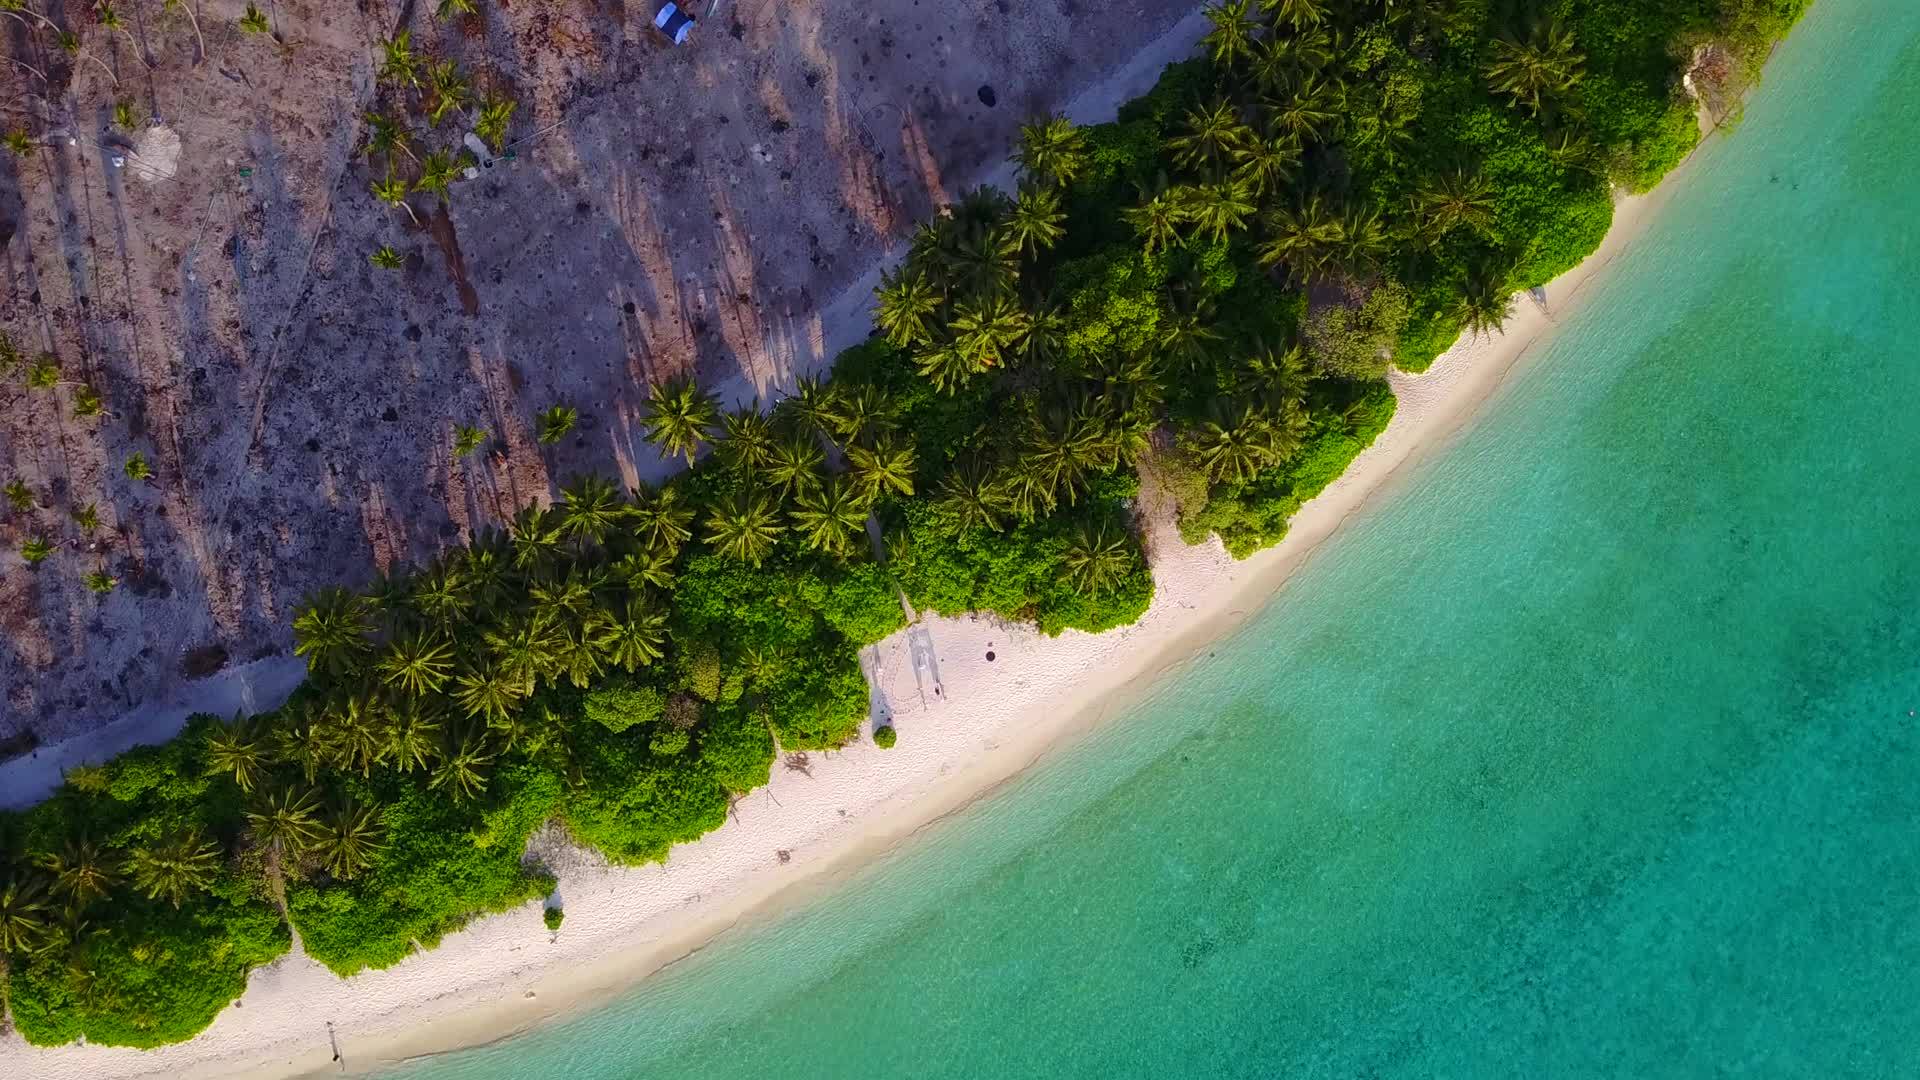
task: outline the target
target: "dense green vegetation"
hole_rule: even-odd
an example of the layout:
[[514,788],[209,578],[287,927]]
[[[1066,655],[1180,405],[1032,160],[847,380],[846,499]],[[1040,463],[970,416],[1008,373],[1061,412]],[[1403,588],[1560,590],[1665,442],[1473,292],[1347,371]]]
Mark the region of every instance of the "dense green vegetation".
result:
[[[846,745],[869,711],[857,650],[904,626],[905,610],[990,611],[1052,632],[1105,629],[1138,618],[1153,594],[1133,507],[1144,477],[1173,496],[1189,542],[1217,533],[1237,556],[1279,541],[1293,512],[1342,471],[1391,418],[1386,366],[1423,367],[1461,331],[1500,323],[1513,291],[1552,278],[1591,251],[1608,227],[1612,188],[1644,189],[1682,158],[1698,136],[1678,72],[1704,40],[1751,65],[1804,8],[1804,0],[1439,0],[1356,3],[1226,0],[1202,58],[1170,68],[1154,91],[1095,129],[1042,120],[1023,132],[1016,192],[974,191],[916,234],[909,257],[879,290],[879,337],[842,355],[829,382],[804,381],[773,409],[729,412],[687,381],[653,388],[649,437],[691,467],[662,488],[627,492],[588,476],[427,567],[309,598],[293,625],[311,679],[275,713],[225,723],[198,717],[177,741],[74,774],[47,804],[0,819],[0,983],[12,1021],[32,1041],[150,1045],[191,1036],[241,990],[246,972],[287,950],[289,919],[314,957],[342,974],[395,963],[481,914],[529,902],[553,888],[528,842],[549,821],[617,862],[651,861],[722,823],[732,798],[765,782],[778,753]],[[578,414],[557,405],[543,424],[563,432]]]

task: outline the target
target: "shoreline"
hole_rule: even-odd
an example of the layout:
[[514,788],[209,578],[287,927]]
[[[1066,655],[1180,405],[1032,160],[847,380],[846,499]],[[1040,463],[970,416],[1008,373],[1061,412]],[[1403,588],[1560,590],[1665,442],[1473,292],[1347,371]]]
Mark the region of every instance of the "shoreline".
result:
[[[183,1077],[290,1077],[366,1073],[419,1057],[498,1042],[622,994],[648,976],[698,953],[721,933],[765,919],[821,895],[921,831],[993,794],[1021,772],[1103,725],[1266,605],[1325,540],[1397,487],[1410,467],[1451,442],[1552,330],[1583,301],[1586,287],[1644,232],[1653,215],[1694,170],[1691,156],[1650,194],[1621,199],[1601,248],[1548,287],[1551,315],[1521,297],[1503,333],[1458,341],[1424,373],[1388,375],[1398,403],[1392,422],[1334,483],[1295,514],[1284,542],[1238,563],[1215,540],[1190,548],[1181,543],[1155,493],[1143,492],[1144,531],[1157,585],[1153,604],[1139,622],[1098,636],[1072,631],[1054,639],[986,618],[926,618],[944,693],[930,705],[920,705],[906,630],[862,652],[876,709],[892,715],[902,741],[890,752],[863,741],[839,753],[814,755],[809,776],[776,766],[770,783],[740,800],[733,819],[700,841],[675,848],[668,864],[613,869],[543,830],[532,846],[548,856],[569,919],[558,936],[544,930],[538,903],[482,919],[394,968],[341,980],[297,951],[252,975],[243,998],[192,1041],[150,1051],[84,1046],[34,1050],[12,1034],[0,1041],[0,1071],[52,1080],[172,1074]],[[164,728],[171,710],[102,729],[117,745],[79,739],[40,748],[29,762],[58,782],[60,762],[100,759]],[[1189,16],[1105,81],[1076,98],[1073,113],[1137,71],[1199,16]],[[187,700],[250,687],[247,664]],[[337,1031],[343,1064],[332,1061],[328,1029]],[[822,311],[822,320],[845,304],[845,294]],[[821,332],[828,343],[842,328],[836,321]]]
[[[1181,543],[1156,492],[1142,492],[1156,597],[1141,621],[1099,636],[1072,631],[1055,638],[981,617],[926,618],[943,695],[921,706],[906,630],[863,652],[877,710],[889,712],[901,734],[899,747],[885,752],[866,742],[813,758],[808,775],[776,766],[769,784],[740,800],[731,821],[694,843],[675,848],[667,864],[613,868],[544,830],[531,845],[549,859],[569,919],[559,935],[545,931],[538,902],[482,919],[396,967],[341,980],[297,951],[252,975],[244,997],[194,1040],[149,1051],[89,1046],[33,1049],[14,1036],[0,1042],[0,1071],[60,1080],[142,1076],[281,1078],[370,1072],[422,1057],[494,1043],[613,999],[654,973],[698,953],[722,933],[766,919],[828,891],[919,832],[997,792],[1013,777],[1103,725],[1260,609],[1327,538],[1392,490],[1411,466],[1450,442],[1564,317],[1582,303],[1586,286],[1638,237],[1691,167],[1691,159],[1651,193],[1618,200],[1613,226],[1595,254],[1548,286],[1552,315],[1522,298],[1502,334],[1459,341],[1422,374],[1389,373],[1398,404],[1392,422],[1334,483],[1297,513],[1284,542],[1237,563],[1214,540],[1190,548]],[[338,1036],[343,1064],[332,1061],[328,1025]]]

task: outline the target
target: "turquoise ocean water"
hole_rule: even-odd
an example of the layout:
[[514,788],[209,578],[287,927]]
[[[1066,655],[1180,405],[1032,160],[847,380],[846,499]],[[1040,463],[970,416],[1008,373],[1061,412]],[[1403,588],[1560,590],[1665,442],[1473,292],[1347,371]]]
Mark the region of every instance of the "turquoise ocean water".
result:
[[1920,367],[1920,2],[1825,0],[1780,52],[1736,136],[1711,143],[1652,229],[1475,424],[1320,554],[1260,616],[1169,680],[1128,715],[804,908],[727,937],[609,1007],[499,1045],[408,1067],[405,1080],[841,1077],[1489,1077],[1920,1076]]

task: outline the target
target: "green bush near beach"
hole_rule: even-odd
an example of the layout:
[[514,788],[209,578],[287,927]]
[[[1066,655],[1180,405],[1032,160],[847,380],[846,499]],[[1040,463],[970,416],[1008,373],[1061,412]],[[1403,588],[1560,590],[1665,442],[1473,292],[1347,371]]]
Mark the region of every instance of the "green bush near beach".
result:
[[873,739],[875,745],[881,749],[891,749],[897,744],[897,733],[895,728],[890,725],[878,727],[874,730]]
[[543,912],[543,921],[548,930],[556,932],[560,929],[565,917],[565,913],[563,909],[556,907],[546,907]]
[[248,827],[237,790],[208,773],[203,747],[208,721],[203,717],[167,745],[129,750],[104,767],[74,770],[52,798],[23,813],[0,816],[0,838],[9,864],[0,874],[0,941],[7,945],[5,995],[14,1027],[31,1043],[51,1046],[82,1038],[98,1044],[149,1047],[190,1038],[244,991],[248,972],[286,953],[291,938],[272,898],[272,887],[260,849],[240,842]]
[[661,487],[627,491],[600,477],[569,478],[551,507],[531,506],[422,568],[306,598],[293,627],[311,678],[280,710],[230,722],[198,716],[175,741],[73,773],[49,802],[0,818],[0,1005],[31,1042],[150,1046],[192,1037],[243,991],[248,972],[286,953],[295,928],[309,954],[341,975],[392,965],[481,916],[550,895],[556,882],[529,843],[547,825],[621,863],[651,862],[723,823],[733,798],[766,782],[780,753],[846,745],[870,713],[858,651],[905,626],[902,599],[922,612],[988,612],[1051,632],[1102,630],[1138,619],[1154,593],[1137,520],[1143,478],[1175,503],[1183,539],[1219,537],[1236,557],[1280,541],[1297,509],[1339,476],[1393,416],[1386,367],[1422,370],[1463,331],[1498,327],[1516,290],[1547,281],[1593,251],[1609,226],[1613,190],[1651,187],[1699,138],[1679,75],[1697,46],[1712,41],[1750,72],[1806,0],[1548,0],[1542,3],[1265,4],[1228,0],[1199,58],[1169,68],[1154,90],[1093,129],[1044,118],[1022,131],[1015,191],[974,190],[915,234],[908,258],[880,287],[876,337],[841,355],[830,381],[804,380],[770,412],[729,411],[685,380],[654,386],[645,428],[664,453],[698,463]]

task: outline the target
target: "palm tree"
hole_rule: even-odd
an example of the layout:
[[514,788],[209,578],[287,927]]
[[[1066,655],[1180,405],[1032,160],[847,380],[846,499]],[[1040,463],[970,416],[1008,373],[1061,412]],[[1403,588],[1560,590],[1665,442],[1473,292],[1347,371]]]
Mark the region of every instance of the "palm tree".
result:
[[265,771],[268,761],[268,748],[259,725],[236,714],[231,722],[218,724],[209,730],[206,741],[206,771],[208,775],[230,774],[242,793],[250,793]]
[[1491,54],[1482,70],[1492,90],[1508,97],[1515,106],[1523,106],[1536,116],[1546,110],[1554,97],[1572,89],[1583,76],[1584,57],[1576,50],[1571,31],[1553,18],[1536,22],[1525,41],[1503,36],[1490,43]]
[[364,115],[368,127],[367,140],[364,151],[370,161],[376,157],[390,158],[397,151],[417,160],[410,149],[410,139],[404,120],[396,120],[378,112],[369,111]]
[[422,85],[417,58],[411,49],[411,31],[402,29],[390,39],[381,40],[382,63],[377,76],[384,81],[390,81],[400,86],[419,89]]
[[310,845],[328,873],[336,879],[349,880],[371,867],[375,858],[387,847],[384,839],[385,828],[376,807],[346,799],[328,811],[321,819],[319,834]]
[[1486,233],[1492,225],[1495,202],[1491,187],[1481,174],[1455,171],[1434,178],[1426,188],[1413,196],[1413,206],[1422,235],[1432,244],[1455,228],[1464,226],[1482,234]]
[[454,680],[453,698],[468,715],[492,724],[502,721],[517,708],[520,701],[528,692],[526,683],[503,664],[493,661],[482,661],[475,666],[462,671]]
[[1190,367],[1199,368],[1211,357],[1222,337],[1216,326],[1218,322],[1212,301],[1202,297],[1182,302],[1177,301],[1162,319],[1161,348],[1171,357],[1184,360]]
[[167,901],[178,909],[190,893],[210,888],[218,867],[220,846],[206,839],[197,828],[188,828],[152,846],[135,848],[129,856],[127,869],[131,882],[150,899]]
[[446,632],[465,622],[473,611],[474,599],[471,579],[457,560],[433,564],[414,577],[407,602],[424,624]]
[[1570,126],[1559,126],[1548,132],[1546,139],[1549,158],[1562,168],[1604,176],[1606,171],[1605,159],[1593,142],[1582,132]]
[[650,550],[672,554],[691,536],[691,526],[694,516],[694,509],[682,501],[680,491],[671,485],[655,492],[643,485],[634,494],[634,503],[628,514],[635,524],[635,534]]
[[1200,234],[1209,236],[1216,243],[1224,243],[1229,232],[1243,230],[1257,210],[1253,195],[1244,184],[1235,180],[1180,189],[1186,193],[1182,197],[1187,218],[1195,224]]
[[578,410],[571,406],[557,403],[537,417],[537,441],[544,445],[556,444],[572,431],[578,420]]
[[121,33],[126,37],[136,58],[150,72],[153,66],[142,53],[140,44],[109,0],[96,0],[93,14],[95,23],[104,29]]
[[105,896],[117,881],[116,864],[111,855],[89,839],[68,839],[61,852],[42,854],[36,862],[51,875],[51,893],[81,907]]
[[531,694],[537,679],[550,675],[557,667],[561,643],[551,617],[543,612],[530,610],[516,614],[501,625],[483,632],[482,639],[491,655],[500,663],[502,671],[519,685],[521,697]]
[[396,565],[377,572],[362,593],[367,611],[376,617],[377,624],[390,632],[409,623],[412,612],[412,580],[404,569]]
[[630,552],[620,558],[611,568],[613,575],[626,582],[629,587],[636,590],[649,586],[663,589],[670,588],[675,577],[675,553],[656,547],[650,547],[644,551]]
[[485,446],[489,436],[484,427],[474,427],[474,425],[460,425],[453,430],[453,456],[464,457]]
[[505,150],[505,136],[518,103],[509,98],[491,96],[482,103],[474,124],[474,133],[498,154]]
[[1224,99],[1218,99],[1209,107],[1189,111],[1183,122],[1181,133],[1168,139],[1166,144],[1180,164],[1191,169],[1209,169],[1220,164],[1252,134],[1241,121],[1233,105]]
[[295,639],[295,655],[306,657],[309,671],[337,676],[348,675],[355,671],[371,647],[365,635],[372,631],[365,618],[366,605],[363,599],[339,587],[325,587],[310,596],[292,623]]
[[1231,177],[1234,182],[1244,185],[1254,196],[1263,196],[1278,189],[1291,179],[1301,159],[1299,145],[1289,136],[1267,138],[1251,135],[1229,152],[1234,165]]
[[736,470],[750,471],[762,467],[767,461],[774,442],[774,431],[770,418],[760,410],[758,400],[740,410],[722,413],[719,420],[721,437],[715,444],[716,455]]
[[334,767],[357,770],[363,777],[369,774],[386,750],[387,736],[379,706],[371,696],[364,694],[352,694],[332,703],[323,714],[321,729],[326,757]]
[[707,523],[709,543],[721,554],[757,566],[770,554],[783,528],[778,522],[777,503],[767,492],[741,488],[728,497],[716,501],[711,508]]
[[407,181],[390,172],[384,181],[378,180],[372,182],[370,188],[375,197],[383,203],[406,210],[416,226],[421,225],[420,220],[407,201],[410,189]]
[[842,394],[839,424],[836,433],[847,443],[863,442],[895,428],[894,405],[886,391],[872,384],[863,384],[856,389]]
[[603,543],[625,511],[616,490],[610,482],[596,475],[579,477],[561,491],[562,505],[560,513],[559,531],[570,536],[584,548]]
[[951,340],[920,351],[914,357],[917,371],[943,393],[957,393],[982,371],[980,364]]
[[1348,205],[1342,217],[1339,259],[1350,276],[1360,276],[1369,270],[1376,268],[1390,246],[1390,240],[1377,209],[1356,201]]
[[484,793],[488,782],[485,770],[495,756],[487,744],[485,727],[469,727],[463,731],[448,734],[440,760],[431,773],[429,784],[431,790],[449,788],[457,801],[463,802]]
[[1286,265],[1297,278],[1305,279],[1319,273],[1332,263],[1343,237],[1341,221],[1326,205],[1318,194],[1313,194],[1293,209],[1283,208],[1271,211],[1265,216],[1264,224],[1271,235],[1258,249],[1258,258],[1263,266]]
[[[559,725],[556,714],[544,705],[537,708],[530,707],[514,710],[486,723],[487,731],[499,735],[499,753],[507,754],[522,750],[529,754],[537,753],[548,744],[549,738]],[[565,751],[566,741],[563,732],[559,744]],[[571,768],[571,760],[566,763]]]
[[431,152],[420,162],[421,172],[415,183],[416,189],[446,199],[451,185],[469,161],[464,150],[457,154],[443,150]]
[[9,15],[28,29],[29,33],[34,32],[34,26],[26,20],[28,15],[37,20],[49,30],[58,33],[61,29],[59,25],[27,5],[24,0],[0,0],[0,12]]
[[1068,579],[1078,591],[1088,595],[1097,596],[1115,589],[1126,576],[1132,562],[1124,534],[1114,532],[1103,522],[1092,528],[1083,523],[1065,552],[1064,560]]
[[784,404],[801,423],[815,432],[830,436],[840,425],[840,391],[836,384],[825,382],[818,377],[802,375],[797,379],[795,391]]
[[559,528],[553,511],[529,504],[517,512],[509,524],[509,532],[514,567],[524,573],[531,573],[548,565],[559,554],[560,544]]
[[979,458],[974,458],[949,472],[941,481],[936,507],[952,521],[956,532],[965,532],[980,528],[998,532],[1004,527],[1001,518],[1007,508],[1003,494],[990,472]]
[[1078,177],[1085,168],[1088,157],[1085,134],[1063,116],[1055,115],[1045,120],[1024,125],[1021,130],[1021,143],[1014,156],[1021,170],[1027,177],[1046,184],[1057,186],[1068,184]]
[[851,447],[845,455],[852,470],[854,489],[862,498],[870,500],[889,490],[904,496],[912,496],[915,459],[913,446],[889,434],[876,440],[873,447]]
[[1065,315],[1059,305],[1043,298],[1025,313],[1027,324],[1019,352],[1021,359],[1032,366],[1044,368],[1054,365],[1063,355],[1069,329]]
[[1249,74],[1252,86],[1264,94],[1283,95],[1288,84],[1299,72],[1297,55],[1291,45],[1292,38],[1270,37],[1253,42],[1249,50]]
[[415,698],[437,693],[445,684],[453,669],[453,648],[446,640],[431,632],[418,632],[395,637],[378,663],[377,667],[383,683]]
[[1018,245],[1002,222],[1009,209],[1005,197],[989,189],[976,189],[965,196],[965,200],[978,204],[981,208],[969,212],[944,233],[950,239],[934,253],[933,269],[937,280],[945,284],[949,290],[964,295],[1011,292],[1019,277]]
[[1283,350],[1262,347],[1245,360],[1238,375],[1236,390],[1244,396],[1257,399],[1271,411],[1277,412],[1299,407],[1306,395],[1309,379],[1306,355],[1301,345],[1296,343]]
[[824,462],[824,452],[816,440],[804,434],[796,433],[772,445],[764,470],[764,475],[784,497],[791,497],[818,484]]
[[1289,401],[1276,411],[1270,414],[1267,437],[1267,448],[1277,464],[1289,460],[1305,445],[1309,424],[1306,409],[1297,401]]
[[509,597],[508,574],[510,541],[495,529],[482,529],[471,541],[466,549],[452,556],[452,566],[456,571],[471,608],[478,611],[492,611]]
[[316,793],[311,789],[283,788],[268,794],[245,812],[255,838],[276,859],[298,858],[322,834],[316,816],[318,803]]
[[953,336],[952,347],[979,370],[1002,365],[1002,352],[1018,347],[1030,328],[1030,320],[1016,299],[1004,294],[993,294],[964,301],[957,307],[949,328]]
[[16,870],[0,887],[0,970],[9,953],[30,951],[47,932],[47,907],[44,882],[22,870]]
[[1288,135],[1301,144],[1322,141],[1322,136],[1338,122],[1343,89],[1338,82],[1313,72],[1299,79],[1284,97],[1263,101],[1266,124],[1274,133]]
[[467,107],[472,101],[471,83],[456,62],[450,59],[431,65],[428,70],[427,83],[433,102],[427,114],[431,124],[437,126],[450,112]]
[[605,586],[606,579],[605,570],[594,570],[583,574],[579,565],[569,569],[563,577],[538,579],[527,589],[532,610],[544,615],[557,625],[565,621],[589,618],[598,608],[594,593]]
[[605,641],[608,659],[630,673],[662,657],[667,640],[666,614],[644,600],[630,597],[607,626]]
[[1287,24],[1297,32],[1318,26],[1326,17],[1326,0],[1262,0],[1262,7],[1279,21]]
[[1009,235],[1021,250],[1033,255],[1050,248],[1065,234],[1065,213],[1062,208],[1059,188],[1027,184],[1021,186],[1006,224]]
[[654,386],[644,409],[643,420],[649,441],[661,447],[667,456],[683,455],[691,467],[700,446],[707,440],[717,420],[718,406],[714,398],[696,385],[690,378],[682,376]]
[[1057,404],[1030,416],[1020,446],[1020,466],[1015,475],[1027,492],[1011,486],[1005,490],[1023,507],[1032,505],[1029,494],[1036,494],[1048,509],[1063,500],[1072,504],[1087,480],[1089,469],[1111,464],[1111,446],[1106,444],[1101,430],[1087,410],[1070,410]]
[[1228,480],[1243,484],[1277,460],[1272,438],[1272,426],[1266,414],[1247,404],[1237,416],[1219,416],[1204,423],[1198,430],[1188,433],[1183,441],[1213,482]]
[[1031,521],[1056,505],[1056,483],[1051,472],[1031,459],[1019,458],[999,472],[994,479],[994,486],[1010,511],[1024,521]]
[[605,673],[603,657],[613,646],[606,633],[606,618],[596,611],[592,616],[580,621],[561,623],[557,638],[557,669],[577,689],[586,690]]
[[1460,294],[1453,307],[1453,313],[1471,335],[1491,334],[1501,329],[1512,310],[1512,291],[1508,286],[1505,274],[1489,265],[1482,265],[1469,271]]
[[857,547],[857,538],[863,536],[869,503],[854,492],[850,483],[840,476],[832,476],[815,489],[800,493],[790,514],[797,529],[809,546],[832,555],[844,557]]
[[876,294],[878,301],[875,320],[889,342],[900,347],[907,347],[932,341],[932,327],[929,319],[940,305],[940,293],[922,271],[909,267],[883,274]]
[[[434,713],[417,701],[403,701],[395,704],[386,732],[386,743],[381,754],[382,759],[390,761],[399,772],[407,773],[426,768],[437,751],[437,739],[441,726]],[[460,683],[458,676],[455,682],[457,694]]]
[[1180,238],[1176,226],[1185,220],[1185,211],[1171,192],[1161,191],[1145,198],[1141,205],[1121,210],[1121,217],[1135,232],[1143,244],[1145,253],[1150,256],[1157,251],[1175,246]]
[[273,758],[297,767],[307,782],[312,783],[331,753],[330,742],[325,727],[317,722],[311,708],[291,705],[273,735]]
[[1204,41],[1215,64],[1226,67],[1249,55],[1253,47],[1259,24],[1250,14],[1251,0],[1221,0],[1218,4],[1206,8],[1205,14],[1212,26]]

